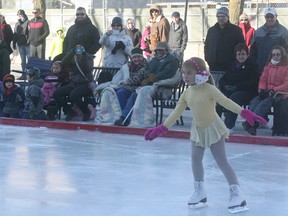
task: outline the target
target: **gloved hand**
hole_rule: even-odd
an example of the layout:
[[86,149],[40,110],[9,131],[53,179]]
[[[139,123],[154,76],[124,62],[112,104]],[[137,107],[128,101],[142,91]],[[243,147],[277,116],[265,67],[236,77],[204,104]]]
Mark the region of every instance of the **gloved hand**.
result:
[[261,99],[264,99],[268,97],[268,92],[262,89],[259,89],[258,94]]
[[268,96],[271,97],[273,97],[275,93],[276,92],[272,89],[271,88],[268,92]]
[[237,86],[231,85],[225,85],[223,88],[225,92],[231,94],[237,90]]
[[145,86],[149,85],[149,81],[148,78],[143,80],[142,79],[141,86]]
[[148,80],[150,84],[152,84],[158,81],[158,80],[157,76],[153,73],[149,73],[147,77]]
[[262,125],[266,125],[267,123],[267,121],[263,118],[260,116],[259,116],[247,109],[243,109],[240,114],[240,116],[246,120],[247,120],[248,123],[253,127],[255,125],[255,121],[256,121],[262,124]]
[[114,46],[118,49],[120,49],[124,50],[126,47],[126,45],[122,42],[124,41],[116,41],[116,46]]
[[161,125],[151,128],[146,131],[144,135],[146,141],[151,141],[160,136],[164,135],[168,130],[162,123]]

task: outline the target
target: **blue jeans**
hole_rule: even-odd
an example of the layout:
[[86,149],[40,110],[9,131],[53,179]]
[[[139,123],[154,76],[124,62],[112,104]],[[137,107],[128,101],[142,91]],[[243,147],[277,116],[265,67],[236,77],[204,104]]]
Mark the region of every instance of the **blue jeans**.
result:
[[254,98],[250,103],[249,109],[255,113],[256,114],[260,116],[265,118],[270,110],[273,104],[274,98],[272,97],[268,97],[264,99],[262,99],[258,96]]
[[[120,116],[126,117],[128,117],[127,116],[133,107],[137,97],[137,93],[136,92],[132,92],[124,88],[121,88],[117,90],[117,95],[120,105],[120,106],[122,110],[122,115]],[[129,121],[131,117],[131,113],[128,119]]]
[[20,54],[21,62],[22,71],[24,72],[26,67],[27,62],[30,57],[30,46],[28,45],[24,46],[26,45],[20,45],[22,46],[18,46],[19,54]]

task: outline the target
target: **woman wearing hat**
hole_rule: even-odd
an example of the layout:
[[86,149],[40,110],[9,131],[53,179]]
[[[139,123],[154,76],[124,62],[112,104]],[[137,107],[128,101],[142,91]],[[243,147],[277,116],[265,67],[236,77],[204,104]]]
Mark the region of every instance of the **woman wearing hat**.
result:
[[159,41],[163,41],[168,43],[169,39],[170,25],[168,21],[163,14],[162,8],[157,4],[152,4],[150,8],[150,15],[152,22],[149,38],[150,42],[150,44],[149,46],[151,51],[154,51]]
[[133,45],[132,41],[130,37],[124,33],[123,28],[122,19],[119,17],[114,17],[111,24],[111,29],[110,29],[100,38],[99,43],[103,45],[105,48],[104,63],[103,67],[112,67],[119,68],[123,65],[128,61],[128,56],[130,56]]
[[104,89],[102,93],[101,101],[100,106],[100,113],[98,119],[101,123],[114,123],[114,125],[120,126],[122,125],[127,126],[129,123],[130,111],[133,106],[137,96],[136,89],[140,86],[142,81],[145,77],[148,70],[148,64],[146,60],[143,55],[143,51],[139,48],[134,48],[131,52],[131,60],[121,67],[121,68],[113,78],[109,86]]

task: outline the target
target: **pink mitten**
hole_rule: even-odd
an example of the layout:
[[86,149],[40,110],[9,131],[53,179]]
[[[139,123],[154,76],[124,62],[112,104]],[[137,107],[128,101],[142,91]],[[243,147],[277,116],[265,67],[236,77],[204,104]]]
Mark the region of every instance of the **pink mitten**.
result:
[[146,142],[147,140],[151,141],[156,138],[163,135],[164,134],[169,130],[162,124],[156,127],[152,128],[151,128],[146,131],[144,135],[145,137]]
[[255,121],[256,121],[262,124],[262,125],[266,125],[267,123],[267,121],[263,118],[260,116],[259,116],[247,109],[243,109],[240,114],[240,116],[246,120],[247,120],[248,123],[253,127],[255,123]]

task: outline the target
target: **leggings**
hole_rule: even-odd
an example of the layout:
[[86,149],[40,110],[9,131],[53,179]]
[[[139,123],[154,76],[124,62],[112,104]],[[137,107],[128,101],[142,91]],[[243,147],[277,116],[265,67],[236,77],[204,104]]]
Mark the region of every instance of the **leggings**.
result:
[[[236,175],[232,167],[228,164],[225,148],[225,142],[223,137],[216,143],[211,145],[210,148],[212,154],[217,164],[223,173],[229,185],[234,184],[240,185],[239,184]],[[203,159],[205,148],[198,146],[194,145],[197,143],[193,142],[192,143],[192,170],[194,178],[194,181],[204,181],[204,170],[202,161]]]

